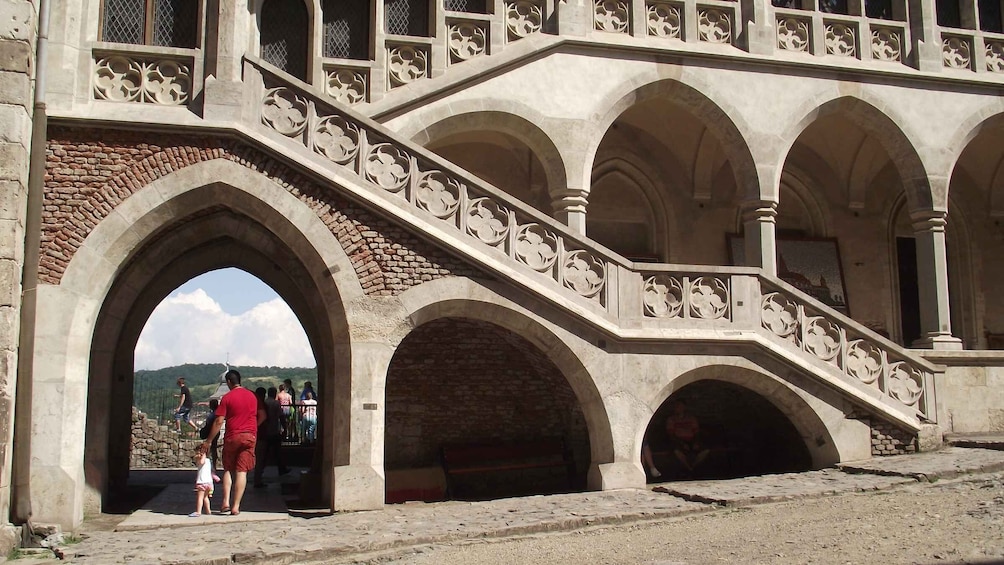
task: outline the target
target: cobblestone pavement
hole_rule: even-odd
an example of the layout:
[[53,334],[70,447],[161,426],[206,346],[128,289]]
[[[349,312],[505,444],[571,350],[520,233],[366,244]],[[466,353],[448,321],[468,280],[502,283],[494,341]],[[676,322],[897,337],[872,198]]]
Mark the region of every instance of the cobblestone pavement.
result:
[[882,458],[820,471],[729,480],[664,483],[649,490],[625,490],[518,498],[474,503],[454,502],[389,505],[380,510],[271,521],[230,522],[224,517],[186,527],[163,524],[149,530],[99,531],[100,520],[85,522],[82,541],[64,548],[69,562],[83,564],[134,564],[211,565],[235,563],[267,563],[277,565],[351,556],[461,539],[494,538],[543,532],[572,530],[586,526],[650,521],[688,514],[717,511],[721,505],[738,505],[888,489],[972,473],[986,473],[1004,469],[1004,451],[952,447],[938,452]]

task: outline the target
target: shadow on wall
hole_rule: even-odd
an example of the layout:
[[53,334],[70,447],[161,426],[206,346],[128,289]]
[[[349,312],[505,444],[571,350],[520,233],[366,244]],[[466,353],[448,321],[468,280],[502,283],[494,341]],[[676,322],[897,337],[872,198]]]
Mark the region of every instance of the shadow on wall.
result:
[[[645,439],[652,452],[653,464],[660,474],[657,480],[720,479],[809,470],[812,464],[811,455],[793,424],[770,401],[756,393],[737,385],[718,381],[704,380],[685,386],[666,400],[653,417],[646,432]],[[691,423],[687,423],[687,418],[696,423],[697,435],[690,440]],[[646,469],[650,480],[657,479],[650,469]],[[676,411],[686,415],[673,418]]]

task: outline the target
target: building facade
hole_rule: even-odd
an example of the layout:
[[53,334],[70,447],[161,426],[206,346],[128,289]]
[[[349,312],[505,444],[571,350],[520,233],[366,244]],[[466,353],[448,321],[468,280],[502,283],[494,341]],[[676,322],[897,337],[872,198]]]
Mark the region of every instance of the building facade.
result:
[[[9,434],[25,433],[20,449],[7,450],[4,473],[11,500],[28,500],[35,520],[74,527],[128,476],[133,350],[152,309],[178,285],[209,270],[236,266],[264,280],[286,300],[303,324],[317,360],[322,439],[313,478],[317,495],[339,510],[377,508],[394,493],[416,489],[443,445],[562,437],[574,455],[578,489],[643,487],[642,443],[659,434],[670,398],[684,398],[722,450],[737,455],[739,473],[799,469],[940,445],[942,434],[1001,430],[1004,416],[1004,303],[995,296],[1004,267],[1004,55],[1001,0],[738,0],[2,0],[3,10],[24,11],[27,23],[16,47],[38,62],[4,70],[26,85],[2,105],[20,124],[3,147],[24,157],[1,171],[10,177],[11,272],[24,265],[26,293],[9,275],[11,329],[1,346],[9,352],[2,400],[28,389],[28,403],[8,412]],[[30,85],[40,83],[48,121],[44,143],[30,144]],[[28,155],[45,160],[38,191],[29,190]]]

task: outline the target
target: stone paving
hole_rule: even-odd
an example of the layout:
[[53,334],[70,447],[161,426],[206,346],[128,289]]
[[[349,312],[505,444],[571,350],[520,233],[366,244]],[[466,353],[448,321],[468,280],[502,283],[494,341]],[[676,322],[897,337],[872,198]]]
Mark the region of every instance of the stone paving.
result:
[[71,563],[102,565],[120,563],[140,564],[209,565],[236,563],[267,563],[277,565],[367,554],[459,539],[490,538],[653,520],[716,510],[722,505],[737,505],[878,490],[969,473],[983,473],[1004,469],[1004,452],[985,449],[949,448],[935,452],[875,459],[835,469],[730,480],[663,483],[649,490],[625,490],[518,498],[474,503],[454,502],[389,505],[380,510],[308,517],[291,516],[281,521],[239,521],[225,517],[193,519],[198,527],[170,526],[179,523],[176,516],[166,516],[150,530],[98,531],[94,522],[85,523],[82,542],[65,547],[66,557]]

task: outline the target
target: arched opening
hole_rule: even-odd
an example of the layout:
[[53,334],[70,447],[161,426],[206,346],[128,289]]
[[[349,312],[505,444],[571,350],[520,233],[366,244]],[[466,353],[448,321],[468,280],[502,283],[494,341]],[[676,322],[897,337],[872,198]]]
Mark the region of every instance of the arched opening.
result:
[[659,261],[663,258],[657,245],[658,237],[656,230],[657,222],[654,211],[640,183],[620,167],[603,173],[592,181],[588,202],[586,228],[589,237],[632,260],[639,261]]
[[308,81],[309,34],[304,31],[310,29],[309,14],[303,0],[265,0],[262,6],[259,20],[261,55],[263,59],[300,80]]
[[364,60],[370,58],[369,40],[370,24],[370,4],[368,0],[325,0],[323,4],[324,41],[323,55],[328,58],[355,59]]
[[209,417],[212,399],[218,401],[229,392],[221,377],[228,367],[240,370],[243,386],[251,390],[276,388],[275,401],[281,404],[279,409],[268,413],[279,421],[268,422],[260,440],[263,448],[270,443],[279,449],[277,463],[275,453],[268,453],[257,483],[274,482],[273,467],[309,467],[316,438],[305,416],[309,409],[300,401],[304,383],[318,383],[316,365],[306,334],[295,314],[272,288],[246,271],[236,268],[224,268],[202,274],[174,289],[152,312],[140,334],[135,353],[135,362],[130,470],[189,467],[190,452],[206,437],[199,433]]
[[812,468],[812,457],[796,427],[771,401],[750,389],[728,382],[713,380],[698,380],[677,390],[656,411],[645,433],[643,458],[650,480],[679,480],[740,477],[764,474],[803,471]]
[[[583,490],[590,461],[589,438],[585,418],[575,394],[560,371],[537,347],[516,333],[486,322],[463,318],[439,318],[420,325],[401,342],[390,365],[386,387],[385,464],[387,479],[387,501],[455,499],[482,499]],[[477,467],[463,464],[451,466],[450,456],[477,452],[485,457]]]

